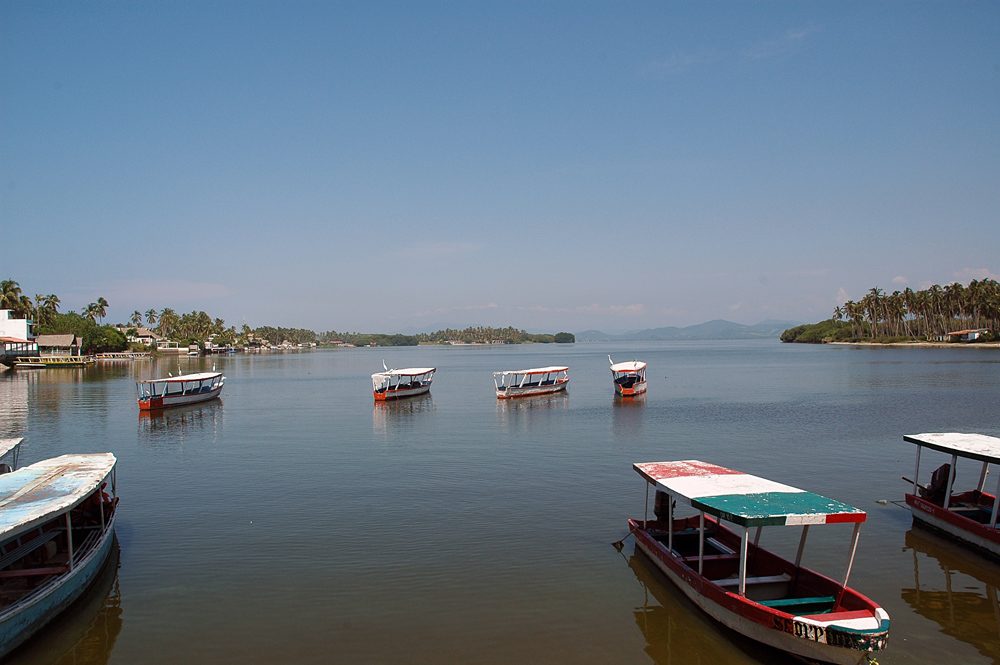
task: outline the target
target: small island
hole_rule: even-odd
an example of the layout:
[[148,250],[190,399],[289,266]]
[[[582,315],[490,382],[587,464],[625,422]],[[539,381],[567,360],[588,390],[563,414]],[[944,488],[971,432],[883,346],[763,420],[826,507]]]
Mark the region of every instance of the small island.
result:
[[1000,338],[1000,283],[992,279],[974,280],[966,287],[957,282],[944,286],[935,285],[920,291],[908,289],[887,294],[877,287],[872,288],[859,302],[849,301],[835,308],[832,318],[813,324],[805,324],[785,330],[780,337],[781,342],[903,345],[972,343],[977,344],[997,343]]

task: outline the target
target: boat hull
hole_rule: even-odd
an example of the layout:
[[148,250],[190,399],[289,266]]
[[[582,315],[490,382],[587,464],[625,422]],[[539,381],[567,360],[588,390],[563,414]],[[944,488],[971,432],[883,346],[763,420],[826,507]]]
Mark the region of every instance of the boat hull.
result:
[[629,397],[644,394],[646,391],[647,383],[644,381],[627,388],[615,382],[615,387],[616,393],[624,397]]
[[558,381],[554,384],[543,386],[517,387],[513,386],[503,390],[497,389],[496,394],[498,399],[506,399],[548,394],[559,392],[564,390],[568,387],[569,379]]
[[373,391],[375,402],[388,401],[421,395],[430,391],[430,384],[412,388],[394,390],[390,389],[383,392]]
[[218,398],[221,394],[223,386],[220,386],[208,392],[186,395],[181,394],[157,397],[153,397],[147,400],[139,399],[138,403],[140,411],[147,411],[158,410],[178,406],[182,406],[212,400]]
[[905,494],[905,501],[911,512],[915,525],[928,528],[962,544],[981,555],[1000,562],[1000,530],[980,523],[937,505],[913,494]]
[[870,652],[884,648],[889,626],[888,614],[879,608],[874,613],[881,626],[876,633],[829,628],[816,620],[804,620],[761,606],[734,593],[727,592],[682,563],[668,553],[667,549],[647,533],[640,522],[630,520],[630,528],[635,536],[636,546],[693,602],[704,612],[727,627],[751,639],[770,646],[811,660],[846,665],[864,665],[868,663]]
[[97,578],[112,549],[115,526],[115,512],[99,543],[75,566],[74,570],[48,583],[33,595],[5,609],[0,615],[0,658],[5,656],[29,638],[74,602]]

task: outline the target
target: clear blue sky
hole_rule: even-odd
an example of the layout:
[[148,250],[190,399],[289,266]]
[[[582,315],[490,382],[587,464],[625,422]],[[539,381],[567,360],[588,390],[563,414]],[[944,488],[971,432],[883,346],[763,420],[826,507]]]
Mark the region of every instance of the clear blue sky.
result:
[[15,278],[29,295],[54,293],[76,311],[101,295],[110,301],[109,319],[122,322],[136,309],[204,310],[231,323],[383,332],[431,325],[508,325],[535,330],[617,330],[695,324],[718,317],[747,324],[769,319],[813,321],[828,317],[836,305],[875,286],[889,290],[1000,276],[1000,3],[635,3],[13,2],[0,1],[0,278]]

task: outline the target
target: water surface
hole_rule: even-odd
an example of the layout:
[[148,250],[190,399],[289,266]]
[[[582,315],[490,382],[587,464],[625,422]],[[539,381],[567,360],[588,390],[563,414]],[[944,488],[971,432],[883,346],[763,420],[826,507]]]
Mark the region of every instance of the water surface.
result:
[[[909,513],[893,504],[907,489],[899,476],[912,474],[915,450],[901,435],[929,431],[974,431],[999,436],[1000,351],[980,349],[884,349],[801,346],[762,341],[344,349],[269,355],[182,359],[89,368],[0,374],[0,437],[23,435],[22,464],[69,452],[113,451],[118,457],[120,568],[69,617],[14,654],[12,663],[115,663],[567,663],[782,663],[783,656],[734,636],[708,620],[627,545],[620,554],[610,544],[626,535],[628,517],[642,517],[645,484],[631,468],[633,462],[697,458],[808,489],[868,510],[851,584],[886,608],[892,618],[889,646],[879,663],[930,662],[988,663],[1000,660],[1000,609],[996,609],[996,567],[957,550],[943,552],[933,536],[912,536]],[[133,395],[135,379],[207,370],[215,363],[228,377],[222,401],[140,416]],[[498,402],[493,395],[492,371],[569,364],[572,387],[566,395]],[[384,360],[390,367],[433,366],[439,368],[430,395],[396,403],[373,405],[370,378]],[[811,530],[804,563],[839,577],[846,562],[850,526]],[[649,393],[634,402],[614,397],[607,354],[619,362],[636,358],[648,362]],[[761,542],[793,556],[799,530],[770,529]],[[978,470],[959,466],[959,481],[978,478]]]

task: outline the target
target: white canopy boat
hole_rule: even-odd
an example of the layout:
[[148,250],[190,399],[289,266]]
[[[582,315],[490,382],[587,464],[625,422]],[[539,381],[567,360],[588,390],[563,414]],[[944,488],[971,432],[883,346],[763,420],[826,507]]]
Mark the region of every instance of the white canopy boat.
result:
[[[913,479],[903,479],[913,484],[913,492],[905,494],[905,501],[912,514],[914,525],[926,527],[954,540],[987,557],[1000,561],[1000,530],[997,525],[1000,503],[995,498],[1000,495],[1000,477],[995,496],[984,492],[990,464],[1000,464],[1000,438],[978,434],[949,433],[904,434],[903,440],[917,445],[916,465]],[[955,493],[954,483],[958,458],[968,459],[982,464],[976,489]],[[919,484],[920,476],[921,450],[927,448],[950,455],[950,462],[937,467],[926,486]]]
[[383,360],[384,372],[372,374],[373,392],[375,401],[383,401],[419,395],[429,392],[436,368],[418,368],[388,369]]
[[219,397],[222,391],[225,379],[221,372],[214,371],[157,379],[140,381],[136,383],[140,411],[154,410],[212,400]]
[[[5,656],[74,602],[97,576],[111,551],[118,499],[115,495],[115,457],[112,453],[67,455],[39,462],[0,476],[0,657]],[[110,477],[111,495],[103,491]]]
[[646,363],[636,360],[618,363],[614,363],[609,354],[610,367],[612,374],[616,393],[622,396],[634,396],[645,393],[647,385],[645,375]]
[[[887,612],[870,599],[847,586],[865,512],[831,499],[769,480],[695,460],[633,464],[634,468],[646,481],[647,511],[650,484],[656,489],[655,519],[629,520],[630,533],[634,533],[637,547],[695,604],[718,622],[752,639],[809,660],[850,665],[868,664],[871,653],[885,648],[890,622]],[[832,579],[800,565],[809,527],[836,523],[854,524],[843,581]],[[802,526],[802,530],[794,563],[759,546],[761,531],[764,526]],[[677,517],[674,504],[683,502],[696,510],[693,516]]]
[[569,386],[568,366],[553,366],[531,369],[494,372],[497,399],[502,399],[534,395],[548,394],[564,390]]

